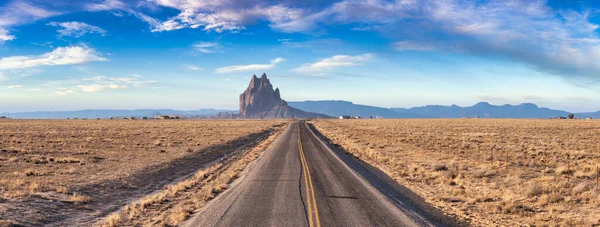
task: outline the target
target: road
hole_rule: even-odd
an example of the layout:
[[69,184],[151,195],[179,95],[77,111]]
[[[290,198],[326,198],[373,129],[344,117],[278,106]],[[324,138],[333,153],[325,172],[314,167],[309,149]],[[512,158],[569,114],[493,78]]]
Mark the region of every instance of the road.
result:
[[[212,201],[183,226],[388,226],[445,226],[453,224],[429,220],[431,215],[405,199],[401,193],[394,189],[364,168],[358,167],[358,171],[348,165],[348,155],[335,152],[319,139],[303,121],[295,121],[289,125],[285,132],[270,146],[252,168],[228,190]],[[341,155],[347,156],[344,161]],[[358,174],[365,171],[370,173]],[[374,179],[365,179],[366,176]]]

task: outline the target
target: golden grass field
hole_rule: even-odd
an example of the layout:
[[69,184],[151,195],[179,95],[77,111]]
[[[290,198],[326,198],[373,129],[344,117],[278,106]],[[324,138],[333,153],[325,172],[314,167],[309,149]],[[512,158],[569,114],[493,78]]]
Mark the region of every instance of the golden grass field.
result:
[[[258,120],[60,120],[0,120],[0,223],[34,224],[59,223],[66,220],[75,220],[85,223],[91,221],[96,216],[101,216],[116,209],[121,205],[133,202],[129,200],[151,193],[180,178],[192,175],[203,165],[241,149],[249,149],[283,128],[287,121],[281,120],[262,121]],[[110,209],[105,209],[111,206],[118,206]]]
[[402,185],[407,186],[426,200],[444,211],[476,226],[521,226],[525,225],[546,226],[600,226],[600,190],[596,184],[597,168],[600,164],[600,120],[530,120],[508,119],[414,119],[384,120],[312,120],[312,124],[333,143],[341,146],[349,153],[381,169]]

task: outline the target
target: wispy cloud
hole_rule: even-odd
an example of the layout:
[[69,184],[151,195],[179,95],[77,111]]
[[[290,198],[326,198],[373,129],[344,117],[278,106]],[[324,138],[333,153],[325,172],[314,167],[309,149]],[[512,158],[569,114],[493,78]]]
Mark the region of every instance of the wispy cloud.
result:
[[93,93],[108,90],[126,89],[134,87],[141,87],[146,85],[158,83],[158,81],[148,80],[142,80],[142,76],[135,74],[130,76],[122,77],[112,77],[98,76],[90,78],[85,78],[77,82],[81,83],[67,88],[60,88],[59,91],[54,92],[54,94],[61,95],[66,95],[74,93],[82,92],[87,93]]
[[0,8],[0,27],[5,27],[22,24],[58,15],[62,14],[61,13],[54,11],[42,8],[42,7],[30,4],[26,1],[13,1],[4,7]]
[[205,69],[194,65],[183,65],[183,67],[187,70],[194,71],[198,71],[203,70]]
[[229,73],[245,71],[251,71],[264,70],[273,68],[279,63],[285,61],[285,59],[283,58],[276,58],[272,60],[271,60],[270,64],[260,64],[240,65],[228,66],[215,69],[215,73]]
[[16,37],[10,34],[7,28],[18,25],[20,25],[42,19],[62,14],[58,12],[46,9],[30,4],[26,1],[12,1],[12,2],[3,7],[0,7],[0,44],[6,41],[14,40]]
[[99,11],[116,10],[123,9],[127,8],[127,6],[124,2],[117,0],[101,0],[99,1],[94,1],[96,2],[86,4],[85,7],[86,10],[94,12],[95,11]]
[[73,21],[69,22],[51,22],[46,25],[63,28],[58,30],[59,36],[69,36],[80,37],[86,34],[99,34],[103,36],[107,33],[105,30],[96,26],[90,25],[82,22]]
[[366,54],[353,56],[345,55],[336,55],[329,58],[325,58],[313,63],[308,63],[301,66],[293,70],[301,73],[302,72],[318,72],[340,67],[355,66],[360,65],[369,60],[374,56],[368,53]]
[[175,30],[185,28],[201,28],[208,31],[222,32],[227,31],[234,33],[245,29],[245,25],[261,20],[265,20],[270,22],[272,27],[279,30],[288,31],[299,31],[298,27],[304,28],[308,24],[303,22],[311,19],[306,17],[304,9],[288,7],[283,4],[270,5],[262,4],[246,4],[241,1],[191,1],[169,0],[149,0],[157,6],[173,8],[179,10],[179,14],[163,22],[152,31],[157,32],[161,32]]
[[15,39],[15,36],[9,34],[9,31],[5,29],[0,27],[0,44],[6,41],[9,41]]
[[208,54],[217,52],[220,47],[221,46],[217,43],[215,42],[200,42],[193,45],[194,49],[197,51]]
[[435,49],[435,46],[429,43],[423,43],[408,41],[398,41],[400,42],[396,42],[393,44],[393,48],[398,51],[431,51]]
[[100,56],[98,52],[95,50],[86,46],[70,46],[68,47],[60,47],[55,49],[51,52],[35,56],[17,56],[5,57],[0,59],[0,70],[9,69],[15,69],[30,68],[40,66],[47,66],[66,65],[81,64],[94,61],[107,61],[107,59]]
[[21,88],[24,86],[22,85],[12,85],[7,87],[8,89]]

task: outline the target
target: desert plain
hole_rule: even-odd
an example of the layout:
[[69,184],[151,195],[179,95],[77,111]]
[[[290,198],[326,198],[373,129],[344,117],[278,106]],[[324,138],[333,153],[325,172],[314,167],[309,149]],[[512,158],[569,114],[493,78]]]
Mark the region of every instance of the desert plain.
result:
[[[0,120],[0,225],[16,224],[27,225],[58,225],[72,223],[111,226],[138,225],[169,226],[178,225],[235,181],[238,173],[252,163],[285,128],[288,120],[10,120]],[[307,121],[331,143],[355,157],[383,171],[393,179],[447,214],[474,226],[600,226],[600,192],[597,169],[600,164],[600,120],[486,119],[315,119]]]

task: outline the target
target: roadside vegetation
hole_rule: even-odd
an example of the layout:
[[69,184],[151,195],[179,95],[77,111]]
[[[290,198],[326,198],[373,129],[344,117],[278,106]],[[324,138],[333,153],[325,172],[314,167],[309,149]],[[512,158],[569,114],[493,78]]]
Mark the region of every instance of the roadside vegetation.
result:
[[406,186],[446,213],[467,221],[476,226],[520,226],[524,225],[541,226],[589,226],[600,225],[600,189],[598,185],[598,168],[600,161],[600,121],[590,120],[529,120],[507,119],[445,119],[387,120],[316,120],[310,121],[322,134],[354,156],[381,169],[398,182]]
[[261,155],[268,147],[284,130],[280,130],[272,133],[269,137],[258,144],[257,146],[236,152],[209,166],[200,170],[192,176],[175,183],[167,185],[161,190],[155,193],[146,196],[128,205],[96,224],[103,226],[176,226],[189,218],[195,212],[199,210],[209,201],[229,188],[231,183],[240,176],[241,172],[253,161]]
[[4,223],[10,223],[28,225],[41,225],[51,223],[89,223],[116,210],[136,199],[163,189],[164,186],[182,180],[200,170],[214,177],[218,173],[211,170],[218,162],[241,152],[249,150],[282,129],[287,121],[283,120],[190,120],[172,121],[150,120],[139,121],[123,120],[0,120],[0,219]]

